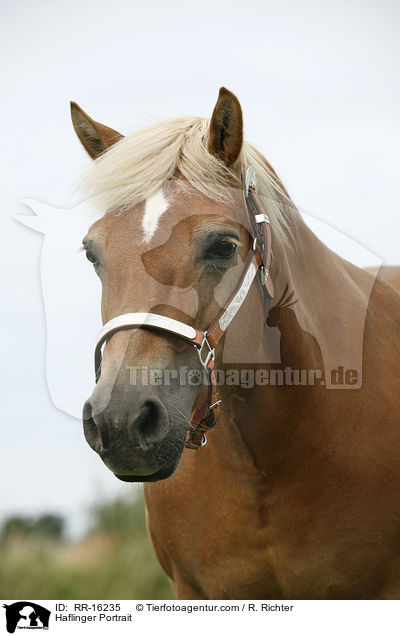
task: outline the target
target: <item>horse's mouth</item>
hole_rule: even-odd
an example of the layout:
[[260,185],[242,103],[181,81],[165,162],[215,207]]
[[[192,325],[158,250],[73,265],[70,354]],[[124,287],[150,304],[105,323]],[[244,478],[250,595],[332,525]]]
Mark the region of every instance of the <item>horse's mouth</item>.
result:
[[178,464],[179,460],[173,462],[170,464],[151,474],[147,475],[137,475],[121,474],[113,473],[119,480],[126,482],[149,482],[162,480],[167,478],[171,476],[175,470]]

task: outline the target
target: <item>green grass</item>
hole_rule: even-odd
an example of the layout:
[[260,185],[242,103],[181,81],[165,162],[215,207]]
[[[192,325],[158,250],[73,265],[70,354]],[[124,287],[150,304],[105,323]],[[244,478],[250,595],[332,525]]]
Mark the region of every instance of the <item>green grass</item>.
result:
[[143,499],[141,497],[132,503],[122,499],[109,503],[94,506],[91,511],[91,523],[87,536],[78,542],[58,540],[36,534],[7,533],[0,542],[0,597],[6,599],[148,599],[172,599],[174,595],[170,584],[156,559],[145,528]]

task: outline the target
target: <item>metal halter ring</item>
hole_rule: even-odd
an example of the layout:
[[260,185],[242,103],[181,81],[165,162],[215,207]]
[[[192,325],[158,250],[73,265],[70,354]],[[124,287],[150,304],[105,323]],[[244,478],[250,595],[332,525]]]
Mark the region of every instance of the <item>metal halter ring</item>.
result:
[[[210,361],[215,359],[215,349],[211,347],[211,346],[207,338],[207,333],[205,333],[200,347],[196,346],[196,350],[201,364],[204,370],[208,372],[209,370],[208,364]],[[205,347],[206,347],[205,357],[203,358],[202,354]]]

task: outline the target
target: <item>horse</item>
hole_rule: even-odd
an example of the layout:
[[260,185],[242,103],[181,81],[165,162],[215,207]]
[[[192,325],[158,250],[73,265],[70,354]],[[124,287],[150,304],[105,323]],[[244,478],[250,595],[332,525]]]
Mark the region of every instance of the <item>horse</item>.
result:
[[70,105],[76,133],[93,161],[81,184],[102,213],[83,239],[83,247],[102,284],[101,310],[104,327],[96,346],[97,385],[83,408],[84,435],[88,443],[120,481],[144,483],[148,531],[156,554],[179,599],[400,599],[400,436],[398,379],[400,374],[400,294],[388,283],[344,260],[323,244],[304,222],[276,172],[260,152],[243,138],[243,113],[236,95],[221,87],[211,118],[181,116],[155,123],[126,136],[93,120],[75,102]]

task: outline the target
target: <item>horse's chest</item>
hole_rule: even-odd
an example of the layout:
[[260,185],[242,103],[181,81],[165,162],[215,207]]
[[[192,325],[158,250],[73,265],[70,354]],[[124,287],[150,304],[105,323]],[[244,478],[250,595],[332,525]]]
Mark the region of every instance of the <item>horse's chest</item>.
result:
[[147,496],[150,520],[157,541],[169,560],[173,571],[173,577],[179,588],[180,581],[195,594],[208,598],[258,598],[279,597],[279,590],[276,583],[271,555],[268,548],[269,542],[269,528],[262,516],[262,510],[238,491],[222,493],[218,490],[207,489],[207,492],[197,492],[195,496],[184,488],[182,492],[176,489],[170,493],[151,487],[151,497]]
[[[157,547],[161,548],[180,598],[360,598],[373,596],[384,581],[384,565],[388,558],[387,547],[382,540],[375,544],[377,537],[374,519],[364,513],[355,518],[353,510],[347,511],[343,501],[333,525],[330,512],[326,519],[320,506],[317,515],[286,492],[279,492],[269,496],[269,505],[233,484],[227,476],[221,488],[209,483],[199,489],[189,480],[177,482],[170,488],[161,483],[148,487],[147,498],[151,526]],[[349,522],[354,531],[349,532]]]

